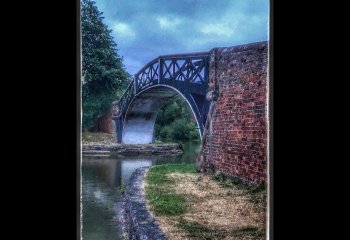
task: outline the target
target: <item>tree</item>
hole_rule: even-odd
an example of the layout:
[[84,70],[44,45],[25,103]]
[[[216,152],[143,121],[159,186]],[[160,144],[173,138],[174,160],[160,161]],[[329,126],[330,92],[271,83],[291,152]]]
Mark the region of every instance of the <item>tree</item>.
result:
[[91,128],[96,123],[97,117],[108,110],[112,101],[120,97],[125,88],[126,88],[131,77],[126,71],[121,58],[117,52],[117,44],[111,35],[111,30],[103,22],[104,17],[95,5],[95,2],[91,0],[81,0],[81,22],[82,44],[82,72],[83,76],[82,87],[83,129]]
[[200,138],[193,115],[186,101],[182,99],[178,94],[167,104],[160,110],[157,116],[156,120],[155,129],[155,133],[156,139],[167,142],[176,142],[199,141]]

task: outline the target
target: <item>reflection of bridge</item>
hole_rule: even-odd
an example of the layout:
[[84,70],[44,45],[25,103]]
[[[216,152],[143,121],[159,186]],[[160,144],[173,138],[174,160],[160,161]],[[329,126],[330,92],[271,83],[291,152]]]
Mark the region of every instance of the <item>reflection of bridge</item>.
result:
[[209,104],[205,97],[208,85],[209,52],[197,53],[178,55],[161,56],[151,61],[135,75],[134,79],[130,84],[119,102],[113,102],[113,117],[116,121],[117,131],[117,139],[119,143],[152,143],[154,139],[153,135],[155,122],[158,111],[174,96],[179,94],[187,101],[193,112],[201,135],[203,132],[209,106]]
[[109,158],[89,157],[83,156],[82,167],[84,172],[83,176],[88,182],[92,177],[94,183],[100,183],[100,186],[104,186],[112,190],[121,185],[121,182],[127,183],[133,171],[139,167],[150,166],[158,164],[179,162],[179,156],[157,155],[132,155],[122,156],[122,155],[117,158]]

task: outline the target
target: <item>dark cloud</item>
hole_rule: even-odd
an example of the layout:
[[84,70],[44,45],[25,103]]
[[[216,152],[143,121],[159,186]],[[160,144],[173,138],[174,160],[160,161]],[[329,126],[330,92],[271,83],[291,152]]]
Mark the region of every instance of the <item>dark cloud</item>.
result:
[[179,53],[185,53],[201,51],[207,51],[215,47],[230,46],[252,42],[268,40],[268,12],[269,0],[179,0],[175,1],[153,0],[95,0],[100,11],[104,12],[105,22],[113,31],[113,35],[118,44],[119,54],[123,56],[125,66],[130,73],[134,74],[142,68],[146,63],[160,55]]

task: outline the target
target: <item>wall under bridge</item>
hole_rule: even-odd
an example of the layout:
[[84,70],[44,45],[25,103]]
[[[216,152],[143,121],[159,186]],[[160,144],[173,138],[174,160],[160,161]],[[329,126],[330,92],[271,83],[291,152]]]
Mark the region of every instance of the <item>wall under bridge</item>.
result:
[[212,102],[202,141],[203,145],[201,162],[202,170],[210,170],[224,173],[231,176],[235,176],[252,183],[267,182],[268,138],[268,77],[267,73],[268,69],[268,42],[260,42],[249,44],[226,48],[215,48],[210,52],[209,75],[209,91],[216,93],[216,100]]

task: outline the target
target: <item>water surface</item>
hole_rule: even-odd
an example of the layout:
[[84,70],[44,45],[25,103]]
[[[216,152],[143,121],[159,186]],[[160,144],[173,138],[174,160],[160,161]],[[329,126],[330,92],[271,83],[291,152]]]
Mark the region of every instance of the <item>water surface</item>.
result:
[[195,162],[199,144],[193,143],[188,143],[183,145],[184,150],[184,154],[179,156],[134,155],[106,157],[82,157],[82,164],[82,236],[83,240],[116,240],[121,239],[118,227],[118,213],[117,209],[119,200],[121,196],[120,189],[122,182],[127,184],[132,172],[139,167],[156,165],[168,163],[190,163]]

